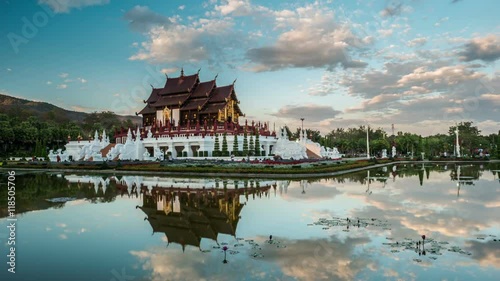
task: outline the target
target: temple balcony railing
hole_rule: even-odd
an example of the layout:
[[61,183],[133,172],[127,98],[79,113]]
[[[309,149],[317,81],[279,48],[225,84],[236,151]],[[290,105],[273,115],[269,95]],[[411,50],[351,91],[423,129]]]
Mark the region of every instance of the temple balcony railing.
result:
[[[236,135],[243,136],[246,130],[248,136],[255,136],[258,129],[260,136],[267,137],[276,137],[276,133],[269,131],[267,127],[252,122],[252,126],[247,124],[242,125],[231,123],[205,124],[201,126],[199,124],[193,125],[170,126],[169,124],[166,126],[150,126],[140,129],[140,135],[141,139],[146,139],[150,128],[153,138],[157,139],[164,138],[174,138],[211,137],[216,135],[221,135],[225,133],[228,136],[232,136]],[[125,143],[128,130],[123,129],[119,132],[115,132],[114,137],[117,143]],[[137,131],[131,128],[134,140],[136,138],[135,133]]]

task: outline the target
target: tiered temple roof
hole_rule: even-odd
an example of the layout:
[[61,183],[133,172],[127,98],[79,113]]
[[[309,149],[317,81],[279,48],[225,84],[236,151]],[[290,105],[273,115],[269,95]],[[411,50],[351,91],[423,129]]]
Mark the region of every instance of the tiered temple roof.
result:
[[[235,101],[238,102],[234,88],[234,83],[226,86],[217,87],[216,79],[204,82],[200,82],[198,73],[185,77],[182,70],[181,76],[173,78],[168,77],[166,82],[164,88],[153,88],[151,93],[148,99],[144,101],[146,105],[138,114],[146,115],[155,113],[157,110],[161,110],[167,106],[169,109],[178,108],[182,111],[190,110],[197,111],[201,113],[216,113],[225,107],[230,98]],[[240,115],[244,115],[236,102],[235,111]]]

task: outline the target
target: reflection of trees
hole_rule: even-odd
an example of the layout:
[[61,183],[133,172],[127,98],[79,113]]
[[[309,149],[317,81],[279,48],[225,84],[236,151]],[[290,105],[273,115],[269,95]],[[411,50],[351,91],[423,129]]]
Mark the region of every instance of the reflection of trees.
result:
[[458,178],[458,171],[460,167],[460,177],[466,177],[474,180],[478,180],[482,175],[482,172],[477,165],[454,165],[454,166],[450,173],[450,177],[452,181],[456,181]]
[[[117,194],[113,184],[110,184],[109,188],[99,186],[97,193],[93,184],[87,183],[71,183],[61,175],[36,173],[37,174],[25,174],[16,176],[16,212],[17,214],[35,210],[41,210],[51,208],[62,208],[66,203],[53,203],[46,200],[47,199],[61,197],[71,197],[81,199],[86,199],[93,203],[110,202],[114,200]],[[7,217],[7,190],[5,189],[5,195],[0,198],[0,217]]]
[[[451,170],[450,176],[453,181],[456,176],[456,165],[443,163],[435,164],[426,164],[424,165],[417,163],[415,164],[403,164],[395,165],[396,167],[395,171],[392,171],[392,166],[388,166],[388,169],[379,168],[370,170],[370,175],[380,179],[384,177],[395,177],[402,178],[418,176],[422,185],[424,179],[430,179],[431,172],[444,173]],[[366,171],[359,171],[361,172],[356,172],[332,177],[309,180],[309,182],[314,182],[321,181],[326,179],[338,183],[354,182],[362,184],[366,184]],[[472,177],[475,179],[479,179],[482,175],[484,168],[482,169],[477,165],[462,165],[462,175]],[[500,169],[500,163],[489,163],[486,167],[486,169]]]
[[[51,175],[37,173],[37,174],[18,175],[16,178],[16,212],[17,214],[30,211],[55,207],[62,207],[64,203],[51,203],[45,200],[46,198],[61,197],[72,197],[77,195],[79,190],[72,188],[68,188],[67,182],[64,178]],[[7,216],[7,189],[3,189],[5,192],[5,196],[2,196],[0,200],[1,204],[0,209],[0,217],[4,217]]]

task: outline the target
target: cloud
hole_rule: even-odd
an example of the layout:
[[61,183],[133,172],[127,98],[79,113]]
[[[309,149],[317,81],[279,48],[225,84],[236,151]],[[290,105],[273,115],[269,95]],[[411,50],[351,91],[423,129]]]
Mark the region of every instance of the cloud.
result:
[[[282,198],[287,201],[292,201],[301,200],[318,202],[326,200],[331,200],[338,195],[343,194],[337,188],[325,183],[321,183],[315,182],[314,184],[310,184],[307,180],[302,180],[300,181],[292,181],[288,187],[287,193],[281,195]],[[294,132],[295,128],[289,128]],[[302,187],[304,187],[304,193],[302,193]]]
[[467,64],[457,64],[454,60],[444,57],[440,59],[436,58],[439,54],[417,52],[418,57],[407,60],[387,62],[382,68],[362,71],[356,71],[334,76],[341,91],[346,91],[350,96],[364,99],[356,106],[345,109],[343,114],[323,125],[343,126],[360,123],[360,118],[366,118],[365,122],[369,122],[387,129],[389,124],[396,122],[401,129],[427,135],[447,131],[448,127],[457,120],[471,120],[489,132],[495,132],[494,127],[488,128],[486,121],[495,123],[499,121],[500,111],[499,107],[500,97],[500,78],[495,76],[489,77],[474,66]]
[[177,8],[180,10],[184,10],[186,6],[184,5],[182,5]]
[[412,40],[408,41],[407,46],[410,47],[422,46],[426,44],[427,40],[428,39],[424,37],[420,37]]
[[47,85],[51,85],[52,83],[52,81],[47,81],[46,83]]
[[336,110],[329,106],[313,105],[300,105],[298,106],[288,105],[279,109],[277,113],[273,113],[270,115],[282,118],[295,119],[305,118],[306,120],[314,122],[332,118],[341,112]]
[[402,12],[402,3],[392,3],[392,4],[383,9],[380,13],[381,16],[384,17],[388,17],[397,16],[401,14]]
[[235,16],[246,16],[267,13],[270,11],[268,8],[262,6],[256,5],[252,5],[249,0],[222,0],[222,5],[215,5],[215,10],[219,12],[221,15],[226,16],[230,15]]
[[41,4],[49,6],[55,13],[69,13],[70,10],[75,8],[82,9],[80,8],[91,6],[108,4],[111,0],[38,0],[38,3]]
[[427,70],[426,67],[420,67],[415,69],[412,73],[405,75],[397,82],[399,86],[416,85],[443,85],[444,87],[452,85],[469,80],[481,78],[484,74],[477,72],[473,70],[469,70],[466,66],[462,65],[457,65],[455,66],[446,66],[433,70]]
[[383,37],[388,37],[392,35],[393,34],[393,30],[391,29],[381,29],[377,31],[379,32],[378,33]]
[[265,259],[272,261],[279,265],[284,274],[298,280],[310,281],[317,280],[353,280],[357,278],[357,274],[366,268],[370,262],[369,257],[357,256],[353,258],[353,253],[356,247],[370,242],[369,238],[353,238],[349,237],[342,241],[334,236],[330,239],[284,241],[287,245],[287,252],[274,251],[267,254]]
[[86,107],[77,105],[75,106],[71,106],[71,109],[75,111],[84,112],[89,112],[96,111],[96,108],[90,107]]
[[78,81],[82,83],[87,83],[88,81],[86,79],[82,78],[78,77],[80,78],[77,78]]
[[308,89],[308,94],[312,96],[324,96],[335,93],[335,90],[339,89],[338,88],[335,84],[334,77],[330,72],[325,72],[322,76],[319,84],[313,86]]
[[311,280],[355,280],[359,273],[368,267],[373,257],[369,255],[359,255],[354,252],[359,249],[363,251],[362,246],[370,242],[368,238],[348,238],[341,240],[335,237],[324,239],[299,240],[279,239],[287,248],[281,248],[265,243],[261,237],[254,238],[261,246],[262,259],[242,263],[238,255],[249,256],[256,251],[247,249],[247,245],[240,247],[237,255],[228,255],[230,267],[223,265],[220,251],[213,250],[209,253],[200,253],[199,249],[187,248],[182,255],[174,255],[166,249],[159,247],[146,251],[130,251],[130,254],[142,264],[142,269],[151,272],[151,280],[238,280],[242,279],[257,280],[287,280],[291,279],[307,281]]
[[56,88],[59,89],[65,89],[69,86],[66,84],[59,84],[59,86],[58,84]]
[[171,67],[169,68],[163,68],[162,67],[161,72],[165,74],[169,74],[177,72],[180,69],[176,67]]
[[437,27],[439,26],[444,22],[448,21],[449,19],[449,17],[446,17],[442,18],[433,25]]
[[486,242],[472,241],[468,241],[465,246],[473,253],[472,258],[478,261],[482,266],[487,267],[493,267],[500,268],[500,253],[497,241],[490,240]]
[[10,68],[5,69],[9,72],[11,72],[13,70]]
[[274,44],[250,49],[246,52],[246,57],[252,64],[251,70],[256,71],[270,71],[293,67],[298,68],[323,68],[332,69],[339,65],[346,68],[353,67],[363,67],[367,65],[365,62],[354,60],[350,58],[350,53],[353,49],[357,49],[366,45],[364,41],[353,34],[349,26],[336,21],[334,15],[333,11],[324,9],[315,4],[297,8],[294,12],[290,11],[281,11],[276,23],[277,28],[282,28],[286,29],[278,38]]
[[475,38],[470,41],[463,46],[463,50],[459,54],[461,60],[466,61],[481,60],[487,62],[491,62],[495,61],[500,58],[500,36],[496,35],[490,35],[485,37],[479,38]]
[[129,26],[132,30],[140,32],[147,32],[153,27],[167,27],[171,25],[172,21],[167,17],[154,12],[147,7],[148,6],[143,6],[137,5],[126,13],[123,18],[129,22]]
[[229,19],[201,19],[188,25],[175,24],[167,28],[163,27],[153,27],[148,33],[148,41],[142,42],[140,50],[129,58],[131,60],[146,60],[152,63],[164,63],[180,61],[191,62],[198,62],[202,60],[209,60],[209,64],[215,61],[225,61],[222,59],[217,59],[217,56],[225,56],[224,48],[231,48],[239,43],[238,36],[229,36],[233,22]]
[[62,73],[58,75],[60,76],[58,77],[65,78],[66,78],[70,75],[67,73]]

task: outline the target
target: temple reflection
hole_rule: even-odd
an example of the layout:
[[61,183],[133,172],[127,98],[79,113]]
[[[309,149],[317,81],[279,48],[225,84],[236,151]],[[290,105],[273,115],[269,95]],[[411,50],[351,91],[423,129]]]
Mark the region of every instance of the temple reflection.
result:
[[238,182],[233,180],[233,188],[227,188],[228,182],[224,183],[225,188],[197,188],[193,189],[188,187],[155,187],[150,190],[145,186],[141,187],[142,206],[138,206],[146,215],[145,219],[149,222],[154,233],[164,233],[169,243],[181,244],[183,252],[188,245],[200,248],[201,239],[206,238],[217,242],[218,234],[224,234],[235,236],[237,227],[240,217],[240,213],[245,204],[240,201],[243,195],[247,200],[251,197],[268,197],[272,186],[276,191],[276,185],[268,183],[261,187],[259,182],[251,181],[252,186],[248,186],[248,180],[243,188],[237,188]]
[[[318,182],[324,182],[328,187],[337,183],[342,184],[359,183],[366,187],[366,194],[371,194],[373,188],[382,188],[389,184],[391,178],[394,185],[406,178],[412,178],[419,181],[420,185],[424,186],[424,181],[444,179],[448,178],[456,189],[456,195],[459,196],[464,187],[474,186],[479,179],[485,180],[489,178],[500,184],[500,163],[491,162],[480,165],[465,163],[414,163],[398,164],[326,178],[299,180],[259,180],[253,179],[241,180],[214,178],[177,178],[154,176],[122,175],[89,175],[67,174],[57,172],[45,174],[39,173],[25,174],[18,178],[16,193],[18,202],[17,211],[21,213],[29,211],[63,207],[65,202],[59,200],[51,201],[51,199],[59,199],[66,197],[74,200],[84,199],[92,203],[112,202],[118,198],[141,198],[141,192],[145,189],[150,192],[155,188],[177,188],[194,190],[255,188],[262,186],[276,185],[274,196],[288,194],[289,188],[300,187],[301,198],[307,199],[314,195],[308,191],[313,191]],[[8,214],[5,203],[0,209],[0,217],[4,217]],[[484,172],[488,177],[482,177]],[[256,194],[248,194],[252,196]]]

